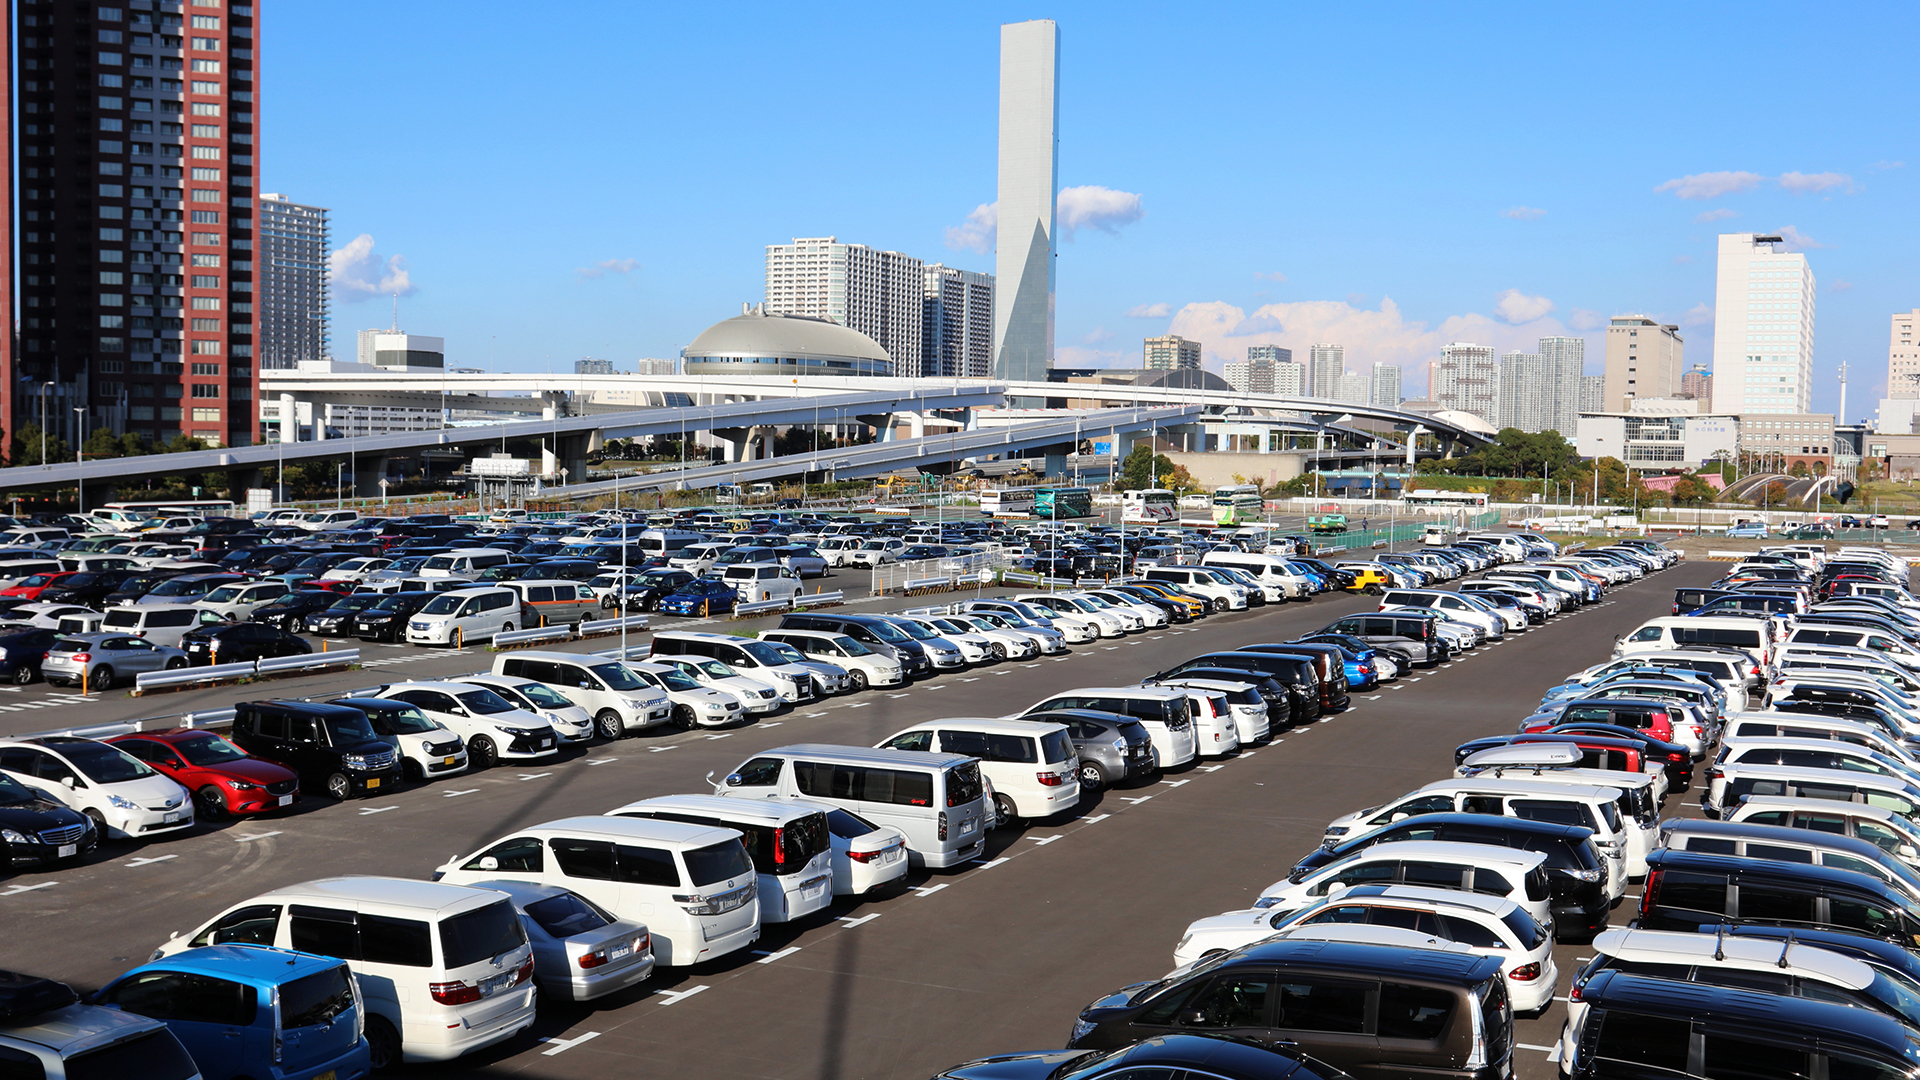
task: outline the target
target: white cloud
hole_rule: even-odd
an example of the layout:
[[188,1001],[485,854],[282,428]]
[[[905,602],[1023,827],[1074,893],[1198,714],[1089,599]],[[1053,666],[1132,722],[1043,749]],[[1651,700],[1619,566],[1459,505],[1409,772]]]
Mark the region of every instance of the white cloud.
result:
[[1497,297],[1495,309],[1499,316],[1507,322],[1516,325],[1536,320],[1551,313],[1555,306],[1552,301],[1542,296],[1529,296],[1516,289],[1508,289]]
[[997,223],[997,203],[982,203],[972,211],[961,225],[950,227],[945,230],[945,244],[949,249],[970,251],[983,254],[993,250],[996,235]]
[[1717,198],[1724,195],[1747,191],[1757,186],[1764,179],[1759,174],[1743,171],[1722,171],[1689,175],[1664,182],[1655,188],[1656,193],[1671,191],[1679,198],[1692,200]]
[[1898,161],[1882,160],[1875,163],[1870,167],[1872,171],[1888,171],[1904,167],[1904,162]]
[[1781,187],[1795,194],[1817,193],[1840,187],[1847,194],[1855,193],[1860,189],[1850,175],[1829,172],[1806,174],[1795,172],[1788,172],[1781,175],[1779,182]]
[[1058,226],[1064,239],[1072,240],[1076,231],[1082,228],[1092,228],[1115,234],[1124,226],[1138,221],[1144,216],[1141,195],[1090,185],[1062,189],[1057,198]]
[[1693,263],[1696,259],[1691,255],[1681,254],[1672,257],[1671,262],[1675,265],[1687,265]]
[[1828,286],[1829,290],[1833,292],[1839,292],[1850,291],[1855,287],[1853,283],[1843,280],[1834,280]]
[[1719,208],[1698,214],[1694,220],[1698,223],[1707,223],[1739,216],[1736,212],[1727,208]]
[[332,252],[329,257],[330,283],[336,297],[343,302],[355,302],[379,297],[413,295],[417,290],[411,281],[403,256],[394,255],[382,260],[376,251],[374,238],[369,234],[361,234],[340,249]]
[[1547,211],[1543,209],[1517,205],[1500,212],[1505,217],[1517,220],[1534,220],[1546,215]]
[[1575,309],[1570,313],[1569,324],[1573,329],[1580,331],[1594,330],[1606,325],[1607,319],[1601,312],[1589,309]]
[[1115,338],[1114,334],[1103,326],[1098,326],[1082,337],[1082,343],[1088,345],[1098,345]]
[[1776,230],[1790,251],[1804,251],[1812,249],[1828,248],[1834,245],[1822,243],[1801,232],[1795,226],[1787,225]]
[[1713,307],[1705,302],[1699,302],[1682,316],[1681,324],[1689,327],[1708,326],[1713,325],[1715,318],[1715,312]]
[[1254,276],[1258,279],[1272,281],[1278,283],[1285,283],[1290,280],[1284,273],[1277,271],[1271,272],[1255,272]]
[[606,259],[590,266],[577,268],[574,273],[581,279],[598,279],[610,273],[624,275],[630,274],[640,265],[632,257],[622,259]]
[[1105,349],[1075,345],[1062,345],[1055,348],[1055,366],[1066,368],[1090,368],[1137,367],[1141,362],[1138,354],[1130,354],[1121,350]]
[[1138,305],[1132,308],[1126,313],[1128,317],[1139,318],[1163,318],[1169,316],[1172,312],[1169,304],[1163,302],[1147,305]]

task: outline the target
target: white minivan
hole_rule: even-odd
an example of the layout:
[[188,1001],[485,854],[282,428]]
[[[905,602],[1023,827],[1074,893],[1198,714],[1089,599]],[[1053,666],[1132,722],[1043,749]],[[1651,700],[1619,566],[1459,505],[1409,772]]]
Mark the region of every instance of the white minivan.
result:
[[1274,555],[1217,550],[1208,552],[1202,559],[1201,565],[1207,567],[1224,567],[1242,572],[1261,584],[1270,602],[1286,599],[1312,599],[1311,587],[1307,580],[1296,573],[1286,559]]
[[493,890],[371,876],[321,879],[268,892],[233,906],[194,931],[173,937],[153,953],[153,961],[201,945],[244,944],[292,949],[346,960],[357,979],[366,1010],[365,1034],[375,1067],[405,1062],[447,1061],[513,1037],[533,1024],[536,1006],[533,953],[517,911],[505,894]]
[[458,884],[497,879],[533,881],[568,889],[598,904],[618,918],[647,925],[658,965],[685,966],[729,954],[752,944],[760,935],[757,876],[737,830],[621,817],[581,816],[555,820],[516,830],[469,855],[451,860],[435,872],[435,879]]
[[424,578],[451,577],[478,578],[484,570],[506,565],[512,561],[511,553],[498,548],[474,548],[456,550],[428,557],[417,570],[417,576]]
[[824,805],[793,802],[728,799],[712,795],[670,795],[631,802],[608,812],[608,816],[672,821],[738,831],[757,874],[760,921],[763,925],[796,920],[826,909],[831,904],[833,879],[832,845]]
[[1195,760],[1198,748],[1188,693],[1185,688],[1128,686],[1081,688],[1053,696],[1025,710],[1027,714],[1065,709],[1084,709],[1120,714],[1139,721],[1148,733],[1161,769],[1175,768]]
[[911,862],[933,868],[954,867],[984,854],[987,812],[981,771],[977,759],[957,754],[925,753],[824,744],[793,744],[757,753],[715,785],[715,794],[736,798],[800,799],[843,808],[877,824],[893,826],[905,834]]
[[612,740],[629,733],[671,723],[675,707],[664,689],[638,676],[620,660],[587,654],[535,651],[519,651],[495,656],[491,673],[524,679],[544,685],[590,714],[601,737]]
[[910,727],[876,744],[881,748],[907,751],[961,754],[979,760],[980,770],[991,786],[996,813],[1003,821],[1046,818],[1074,809],[1080,798],[1077,752],[1066,726],[1051,721],[974,718],[955,718],[924,722]]
[[409,644],[463,645],[467,642],[491,639],[497,634],[514,630],[520,619],[520,595],[508,588],[483,586],[454,590],[437,595],[407,621],[406,639]]

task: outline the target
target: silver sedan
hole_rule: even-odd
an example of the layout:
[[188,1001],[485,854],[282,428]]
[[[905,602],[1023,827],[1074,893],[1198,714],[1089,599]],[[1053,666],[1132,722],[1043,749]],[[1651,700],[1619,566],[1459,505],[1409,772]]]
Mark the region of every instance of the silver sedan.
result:
[[42,675],[52,685],[84,685],[90,692],[109,689],[145,672],[186,668],[190,661],[182,649],[160,645],[127,634],[98,632],[64,636],[53,642],[42,663]]
[[[590,900],[556,885],[501,879],[476,883],[476,887],[505,892],[519,913],[534,954],[535,982],[549,997],[562,1001],[587,1001],[635,985],[650,976],[655,965],[649,932],[644,925],[615,918]],[[530,842],[510,840],[474,861],[493,864],[475,869],[521,870],[515,845]],[[539,840],[532,840],[536,857]]]

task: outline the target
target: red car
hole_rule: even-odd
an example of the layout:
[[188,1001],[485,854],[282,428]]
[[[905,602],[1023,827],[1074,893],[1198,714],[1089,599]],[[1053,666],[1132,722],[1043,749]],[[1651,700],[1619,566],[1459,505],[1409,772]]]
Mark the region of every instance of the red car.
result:
[[0,596],[20,597],[30,601],[38,600],[43,591],[60,583],[66,579],[73,577],[77,572],[35,573],[23,579],[17,584],[0,592]]
[[202,820],[261,813],[289,807],[300,800],[297,775],[283,766],[251,756],[221,736],[203,729],[178,728],[117,736],[106,741],[151,766],[193,792],[196,813]]
[[301,589],[326,591],[341,595],[350,595],[356,587],[356,582],[344,580],[322,579],[310,579],[299,583],[294,588]]

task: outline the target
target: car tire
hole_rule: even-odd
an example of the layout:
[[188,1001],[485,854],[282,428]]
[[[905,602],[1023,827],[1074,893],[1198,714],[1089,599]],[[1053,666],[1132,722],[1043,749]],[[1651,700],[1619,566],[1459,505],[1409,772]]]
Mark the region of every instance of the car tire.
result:
[[474,772],[485,770],[494,766],[498,760],[498,750],[490,736],[480,735],[468,741],[469,771]]
[[177,657],[169,659],[165,665],[165,669],[170,671],[183,669],[188,666],[185,658]]
[[515,624],[509,621],[503,624],[499,632],[500,633],[509,633],[515,631]]
[[996,641],[989,644],[991,651],[993,660],[997,662],[1007,660],[1009,656],[1009,651],[1006,645],[1001,642]]
[[1230,608],[1229,602],[1224,598],[1214,598],[1210,604],[1210,610],[1216,614],[1226,613]]
[[618,712],[610,708],[601,710],[595,717],[595,725],[599,735],[608,741],[613,741],[622,737],[624,730],[622,719]]
[[1010,797],[1004,793],[996,792],[992,796],[999,827],[1017,827],[1021,821],[1016,812],[1016,808]]
[[352,791],[351,781],[344,773],[336,772],[326,776],[323,786],[327,795],[337,801],[346,801],[351,797]]
[[284,632],[291,634],[298,633],[301,627],[301,620],[295,616],[286,616],[281,621],[280,625]]
[[863,692],[869,688],[869,679],[864,671],[856,668],[849,670],[849,692]]
[[26,664],[22,664],[12,673],[11,680],[15,685],[29,685],[34,679],[34,670]]
[[1109,783],[1107,772],[1098,762],[1081,760],[1078,767],[1079,779],[1083,792],[1096,792],[1105,789]]
[[389,1021],[377,1015],[366,1017],[364,1034],[369,1048],[369,1064],[374,1071],[384,1071],[401,1064],[401,1039]]
[[89,808],[83,811],[83,815],[92,821],[100,843],[104,844],[108,838],[108,827],[103,815],[98,810]]
[[697,726],[697,719],[692,707],[684,704],[678,704],[673,707],[672,719],[674,723],[685,729],[691,730]]
[[88,676],[87,683],[90,691],[104,691],[112,688],[114,684],[114,672],[110,666],[102,666]]
[[207,821],[224,819],[227,815],[227,806],[224,794],[216,785],[208,784],[197,789],[194,794],[195,813],[197,818]]

